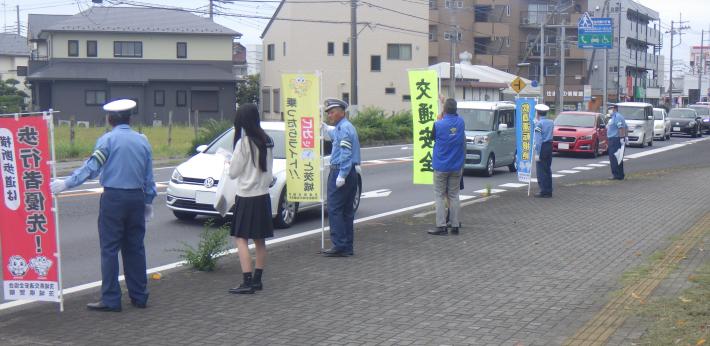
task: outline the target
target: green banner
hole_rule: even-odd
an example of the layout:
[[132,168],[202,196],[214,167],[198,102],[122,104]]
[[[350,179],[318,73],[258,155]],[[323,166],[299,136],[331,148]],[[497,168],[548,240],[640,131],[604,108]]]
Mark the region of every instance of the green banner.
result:
[[438,78],[436,70],[415,70],[409,72],[409,79],[412,109],[413,133],[413,184],[433,184],[433,175],[432,160],[434,140],[432,133],[433,126],[439,112],[438,107]]

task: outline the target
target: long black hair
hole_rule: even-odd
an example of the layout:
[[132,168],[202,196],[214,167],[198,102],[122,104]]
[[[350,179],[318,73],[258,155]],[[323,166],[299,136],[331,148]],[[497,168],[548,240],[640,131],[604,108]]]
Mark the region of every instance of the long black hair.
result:
[[[242,129],[250,141],[250,147],[252,159],[252,163],[264,172],[268,171],[266,159],[267,149],[273,147],[273,142],[271,139],[260,126],[260,120],[258,108],[255,104],[250,103],[248,104],[240,105],[237,111],[234,121],[234,125],[235,133],[233,146],[236,147],[237,142],[241,139]],[[258,164],[254,161],[255,155],[253,146],[256,146],[258,150]]]

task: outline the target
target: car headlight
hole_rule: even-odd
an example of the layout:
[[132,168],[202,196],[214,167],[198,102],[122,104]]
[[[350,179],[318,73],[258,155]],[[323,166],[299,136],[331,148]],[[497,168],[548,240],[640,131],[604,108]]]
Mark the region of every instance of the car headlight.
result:
[[696,122],[695,121],[691,121],[688,123],[688,127],[692,127],[696,126]]
[[269,186],[269,188],[271,188],[276,184],[277,180],[277,178],[276,177],[272,177],[272,180]]
[[175,169],[172,174],[171,178],[171,182],[179,184],[182,184],[183,182],[183,177],[179,172],[177,169]]
[[583,136],[579,137],[579,140],[591,140],[593,139],[593,135],[585,135],[587,136]]
[[473,140],[475,145],[476,144],[481,144],[485,145],[489,143],[489,139],[490,140],[488,135],[478,135],[473,137],[475,138]]
[[703,122],[710,122],[710,118],[705,118],[704,117]]

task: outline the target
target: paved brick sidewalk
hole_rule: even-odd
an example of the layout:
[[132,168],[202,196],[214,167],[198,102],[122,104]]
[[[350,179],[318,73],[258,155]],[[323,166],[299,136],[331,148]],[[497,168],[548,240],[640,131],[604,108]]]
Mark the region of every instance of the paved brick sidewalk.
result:
[[[462,235],[438,237],[425,234],[434,216],[414,218],[409,214],[357,225],[355,258],[322,258],[315,254],[321,244],[318,236],[271,246],[265,276],[265,290],[252,296],[232,296],[225,291],[241,280],[236,255],[222,261],[216,273],[200,273],[185,269],[168,272],[161,281],[152,281],[150,307],[146,310],[134,309],[125,300],[123,313],[99,313],[86,311],[83,304],[96,298],[97,291],[68,297],[63,315],[52,305],[37,305],[23,309],[0,313],[0,345],[312,345],[461,345],[554,345],[563,343],[607,302],[611,293],[620,287],[619,278],[625,270],[645,262],[650,254],[671,244],[670,237],[684,233],[696,220],[710,210],[710,194],[699,188],[709,172],[705,167],[624,181],[556,186],[555,198],[540,200],[525,197],[523,190],[508,192],[490,200],[464,207]],[[627,340],[633,328],[616,340]],[[706,256],[706,252],[688,257]]]

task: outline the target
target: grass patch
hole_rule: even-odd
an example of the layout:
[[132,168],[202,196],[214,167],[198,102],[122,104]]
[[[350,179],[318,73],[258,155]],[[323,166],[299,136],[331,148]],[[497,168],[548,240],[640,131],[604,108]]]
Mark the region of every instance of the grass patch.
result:
[[214,228],[214,219],[209,219],[204,223],[204,228],[200,236],[200,240],[196,248],[182,241],[183,249],[173,249],[180,254],[180,258],[184,260],[195,269],[199,271],[213,271],[216,266],[219,254],[228,249],[229,223],[218,228]]
[[626,287],[631,286],[648,277],[651,271],[657,263],[661,261],[666,255],[666,251],[657,251],[652,254],[648,257],[648,262],[644,264],[628,270],[623,273],[620,280],[622,286]]

